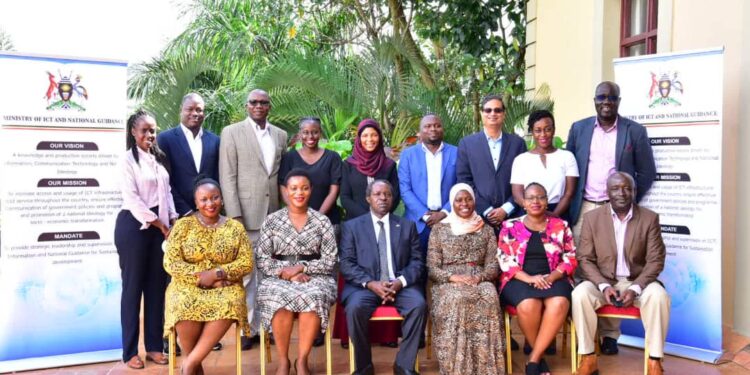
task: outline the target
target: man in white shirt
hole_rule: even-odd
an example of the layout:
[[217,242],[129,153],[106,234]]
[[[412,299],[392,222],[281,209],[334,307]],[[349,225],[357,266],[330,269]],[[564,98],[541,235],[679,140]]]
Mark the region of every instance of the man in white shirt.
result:
[[[249,93],[246,104],[248,116],[244,121],[227,126],[222,130],[221,137],[219,169],[219,177],[223,192],[224,204],[227,216],[241,221],[254,245],[259,238],[261,225],[267,215],[279,209],[280,204],[278,184],[278,172],[282,155],[286,152],[288,135],[285,131],[273,125],[267,120],[271,107],[271,100],[267,92],[257,89]],[[242,345],[243,350],[249,350],[257,337],[259,330],[259,314],[255,308],[255,298],[259,280],[255,270],[244,280],[247,296],[248,317],[253,332],[243,334]]]
[[419,238],[414,222],[389,213],[392,202],[392,187],[387,180],[376,180],[367,187],[366,198],[370,206],[370,212],[348,221],[343,224],[340,252],[340,263],[341,273],[346,281],[341,297],[345,307],[348,331],[355,350],[356,374],[374,374],[369,338],[369,320],[376,308],[384,304],[393,304],[403,318],[402,326],[403,340],[394,364],[394,374],[416,374],[414,367],[419,344],[420,333],[424,330],[426,319],[426,304],[423,292],[424,262],[419,244]]
[[596,309],[609,304],[625,307],[636,306],[640,310],[650,357],[648,367],[648,375],[661,375],[663,371],[661,363],[664,354],[663,349],[669,323],[670,299],[664,287],[657,279],[664,267],[666,253],[661,231],[658,214],[634,203],[636,186],[633,177],[623,172],[616,172],[607,179],[606,185],[609,203],[584,214],[580,242],[576,254],[583,281],[573,290],[571,307],[579,344],[578,352],[583,356],[577,374],[588,375],[598,372],[594,343],[597,326]]

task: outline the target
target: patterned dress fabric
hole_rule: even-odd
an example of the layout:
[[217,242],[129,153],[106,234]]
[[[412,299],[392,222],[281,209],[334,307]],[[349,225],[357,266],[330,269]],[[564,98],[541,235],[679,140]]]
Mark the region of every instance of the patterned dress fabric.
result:
[[[261,322],[267,330],[271,330],[271,321],[276,311],[282,308],[294,312],[316,312],[321,320],[321,330],[325,331],[328,325],[329,308],[336,300],[336,283],[333,276],[337,255],[337,247],[333,226],[325,215],[311,209],[307,211],[307,221],[299,233],[294,227],[289,217],[288,209],[284,208],[268,216],[263,224],[256,250],[257,254],[258,268],[263,274],[258,290],[257,303],[261,313]],[[272,255],[312,255],[320,253],[320,259],[307,261],[307,273],[311,278],[310,282],[300,283],[279,279],[280,269],[299,263],[298,262],[274,259]]]
[[[234,219],[230,219],[216,228],[207,228],[201,225],[194,215],[178,220],[171,232],[164,258],[164,268],[173,278],[166,291],[164,335],[168,335],[170,330],[177,322],[185,320],[206,322],[224,319],[239,321],[243,330],[249,332],[249,325],[247,321],[247,310],[242,278],[253,269],[253,255],[250,243],[243,225]],[[228,279],[236,283],[223,288],[206,289],[198,288],[195,273],[211,269],[221,267],[226,273]]]
[[[440,223],[434,226],[429,239],[427,262],[429,277],[432,282],[432,301],[431,310],[433,329],[433,340],[441,374],[504,374],[504,330],[502,326],[501,313],[497,292],[493,282],[498,278],[499,268],[495,255],[497,248],[493,229],[487,225],[477,232],[457,236],[453,235],[449,225]],[[480,276],[480,283],[476,286],[449,282],[449,277],[454,274],[475,275]]]

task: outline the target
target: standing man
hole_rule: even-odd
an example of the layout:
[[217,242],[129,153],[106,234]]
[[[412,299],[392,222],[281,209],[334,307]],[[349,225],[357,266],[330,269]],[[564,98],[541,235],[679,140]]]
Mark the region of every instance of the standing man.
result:
[[423,258],[426,259],[427,245],[432,226],[444,219],[450,210],[449,193],[451,188],[456,182],[456,171],[457,147],[443,142],[444,132],[441,120],[436,114],[429,114],[420,119],[420,132],[421,144],[416,145],[408,148],[401,153],[398,169],[399,182],[401,194],[405,207],[405,218],[414,221],[420,236],[420,242]]
[[[278,172],[281,158],[286,149],[288,136],[285,131],[269,123],[267,119],[271,106],[270,97],[266,91],[255,89],[249,93],[246,105],[248,116],[244,121],[230,125],[224,128],[221,134],[219,174],[223,192],[226,215],[240,221],[244,226],[252,243],[257,244],[261,225],[267,215],[279,209]],[[259,324],[259,313],[255,308],[255,301],[259,279],[255,267],[250,275],[245,277],[244,281],[247,297],[248,317],[252,332],[244,332],[242,339],[242,350],[249,350],[254,342],[258,342]]]
[[219,175],[219,150],[220,138],[212,132],[202,128],[205,107],[204,101],[198,93],[189,93],[183,97],[181,106],[179,126],[160,133],[157,138],[157,143],[167,156],[170,164],[170,183],[177,213],[182,217],[192,213],[196,208],[193,195],[193,187],[196,177],[200,174],[218,181]]
[[656,279],[664,268],[666,252],[660,229],[659,215],[634,203],[632,198],[638,194],[635,180],[628,173],[616,172],[605,181],[609,203],[584,214],[580,242],[576,257],[584,280],[573,290],[571,308],[579,342],[578,353],[583,356],[577,374],[590,375],[598,371],[594,340],[597,327],[596,309],[608,304],[620,304],[624,307],[636,306],[640,308],[649,354],[648,375],[660,375],[664,372],[661,363],[670,315],[670,299],[662,284]]
[[418,234],[414,223],[390,213],[393,197],[391,184],[386,180],[375,180],[366,188],[366,200],[370,207],[370,212],[343,223],[340,258],[341,272],[346,281],[341,297],[345,307],[349,334],[355,349],[355,374],[367,375],[374,374],[369,337],[369,320],[377,307],[384,304],[393,304],[404,319],[402,323],[403,340],[396,358],[393,370],[396,375],[417,373],[414,369],[419,343],[419,337],[424,328],[426,320],[426,304],[421,284],[424,276],[424,262],[420,248]]
[[514,134],[502,132],[505,115],[505,108],[501,95],[488,95],[482,99],[482,120],[484,127],[483,131],[475,133],[464,138],[459,142],[456,172],[458,181],[469,184],[474,189],[476,196],[476,210],[488,223],[494,227],[497,233],[502,222],[516,211],[510,183],[512,165],[516,156],[527,151],[526,145],[522,138]]
[[638,203],[649,190],[656,176],[655,162],[646,129],[635,121],[619,116],[620,90],[618,85],[613,82],[605,81],[596,86],[594,100],[596,115],[576,122],[572,126],[569,132],[566,148],[575,155],[580,175],[569,210],[571,222],[576,240],[580,239],[582,215],[588,211],[604,205],[608,202],[606,183],[608,177],[617,171],[626,172],[635,178],[637,191],[634,202]]

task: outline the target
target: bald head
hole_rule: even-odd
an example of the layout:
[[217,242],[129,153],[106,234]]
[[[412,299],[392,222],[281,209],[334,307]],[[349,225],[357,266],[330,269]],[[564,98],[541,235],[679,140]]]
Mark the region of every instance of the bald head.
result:
[[268,115],[271,107],[269,94],[265,91],[260,89],[253,89],[248,95],[246,106],[246,109],[250,118],[261,128],[265,128]]
[[183,97],[181,107],[180,116],[180,120],[183,125],[189,129],[196,137],[205,118],[205,104],[203,99],[198,93],[189,93]]

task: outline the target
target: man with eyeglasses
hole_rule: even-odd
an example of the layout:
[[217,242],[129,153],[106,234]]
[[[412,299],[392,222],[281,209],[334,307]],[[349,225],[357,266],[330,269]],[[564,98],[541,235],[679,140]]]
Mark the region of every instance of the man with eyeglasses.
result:
[[[620,88],[615,82],[605,81],[596,86],[594,100],[596,115],[574,123],[569,132],[566,148],[575,155],[580,175],[569,210],[574,237],[580,243],[582,223],[581,217],[587,212],[610,203],[607,193],[607,179],[616,172],[626,172],[635,179],[637,193],[634,200],[637,204],[649,190],[656,176],[655,162],[646,129],[635,121],[619,116]],[[603,319],[599,326],[602,339],[601,349],[603,354],[614,356],[618,351],[616,339],[619,335],[619,320]]]
[[[260,228],[267,214],[277,211],[280,207],[278,184],[278,172],[282,156],[286,149],[288,136],[286,132],[268,122],[267,118],[271,108],[270,98],[267,92],[256,88],[249,93],[246,104],[248,116],[244,121],[226,126],[221,133],[219,171],[220,182],[222,186],[225,210],[228,217],[232,217],[242,222],[253,245],[259,240]],[[244,332],[242,339],[242,350],[249,350],[254,342],[258,341],[257,336],[259,332],[259,313],[254,307],[259,277],[254,268],[250,275],[245,277],[244,281],[247,297],[248,317],[252,332]]]
[[483,130],[465,137],[459,142],[456,166],[456,174],[458,182],[468,183],[474,189],[476,196],[476,210],[498,233],[501,223],[518,211],[513,199],[510,182],[512,164],[515,157],[527,151],[526,145],[522,138],[514,134],[503,132],[503,125],[505,118],[505,107],[502,97],[498,95],[489,95],[481,99]]

